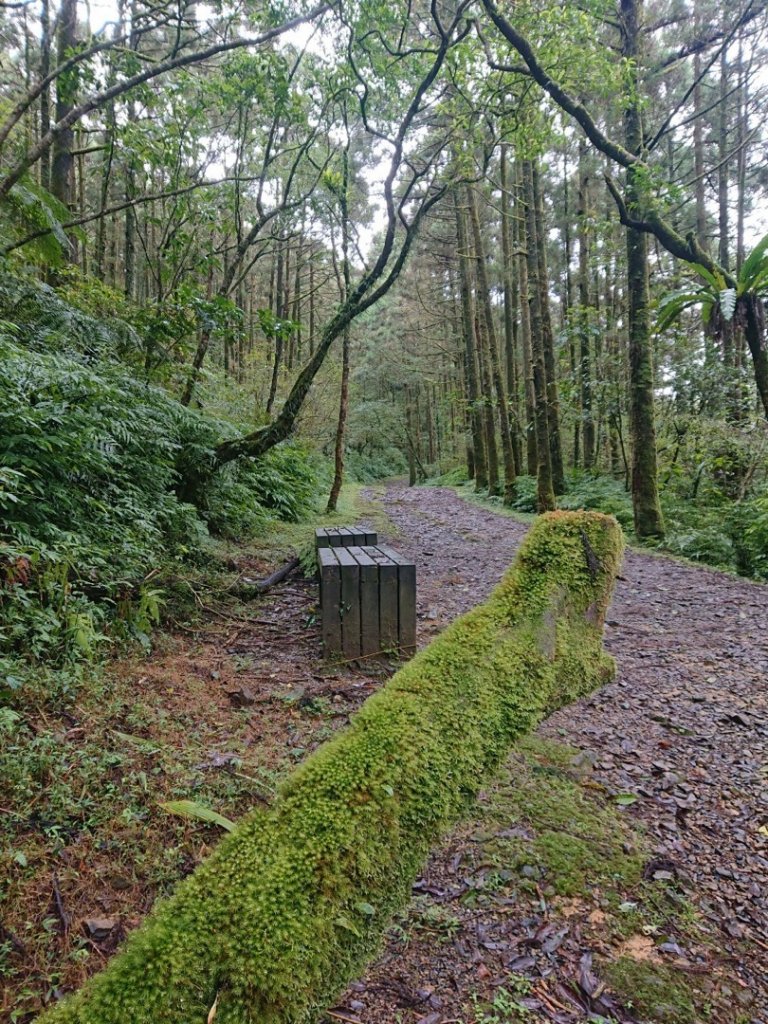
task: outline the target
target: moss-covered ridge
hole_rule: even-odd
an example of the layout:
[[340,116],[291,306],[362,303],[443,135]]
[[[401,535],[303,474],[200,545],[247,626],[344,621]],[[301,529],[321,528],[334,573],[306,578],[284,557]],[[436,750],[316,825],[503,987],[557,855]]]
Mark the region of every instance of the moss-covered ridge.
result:
[[624,543],[616,520],[594,512],[546,514],[536,522],[520,549],[516,562],[486,603],[455,622],[364,705],[347,729],[321,748],[287,780],[272,808],[249,815],[172,897],[162,902],[106,969],[77,994],[40,1018],[47,1024],[205,1024],[215,1003],[214,1024],[298,1022],[310,1020],[343,986],[373,952],[392,911],[404,902],[433,841],[459,816],[490,771],[502,760],[514,738],[532,728],[546,713],[608,681],[614,665],[601,646],[602,626]]

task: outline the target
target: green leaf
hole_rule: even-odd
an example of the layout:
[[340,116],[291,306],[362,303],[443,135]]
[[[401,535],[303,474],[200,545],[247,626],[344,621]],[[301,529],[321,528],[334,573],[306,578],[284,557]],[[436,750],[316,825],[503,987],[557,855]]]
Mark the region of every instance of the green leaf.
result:
[[219,814],[207,806],[191,800],[179,800],[160,803],[159,806],[170,813],[192,819],[198,819],[210,823],[216,824],[228,831],[233,831],[236,826],[233,821]]
[[161,748],[155,741],[116,730],[112,730],[114,735],[123,740],[131,743],[148,753],[157,753]]
[[704,300],[707,294],[703,289],[695,292],[686,291],[673,293],[662,300],[658,308],[656,330],[660,332],[668,328],[680,314],[683,310]]
[[358,928],[355,927],[349,919],[343,916],[340,916],[335,919],[334,924],[343,929],[353,934],[357,937],[361,937],[361,933]]
[[355,909],[362,914],[369,917],[373,917],[376,913],[375,907],[372,904],[362,901],[355,904]]
[[730,288],[722,290],[719,295],[719,302],[723,317],[727,322],[731,321],[735,312],[737,301],[737,294],[736,289]]
[[718,292],[723,289],[727,285],[721,274],[714,274],[705,267],[700,264],[692,264],[692,268],[702,277],[707,281],[714,290]]
[[768,248],[768,234],[766,234],[751,251],[743,264],[738,276],[737,287],[737,292],[739,296],[754,288],[754,280],[757,274],[763,270],[762,264]]

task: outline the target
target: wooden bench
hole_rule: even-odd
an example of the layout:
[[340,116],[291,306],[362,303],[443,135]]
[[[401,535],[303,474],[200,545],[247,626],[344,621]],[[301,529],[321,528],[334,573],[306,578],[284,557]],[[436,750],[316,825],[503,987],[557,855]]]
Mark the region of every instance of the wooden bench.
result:
[[381,652],[397,650],[414,652],[416,643],[416,580],[415,565],[386,545],[320,546],[318,552],[324,655],[342,654],[346,658],[374,655]]
[[378,541],[377,533],[373,531],[367,531],[357,527],[339,527],[335,528],[318,528],[315,532],[317,549],[328,547],[344,547],[376,545]]

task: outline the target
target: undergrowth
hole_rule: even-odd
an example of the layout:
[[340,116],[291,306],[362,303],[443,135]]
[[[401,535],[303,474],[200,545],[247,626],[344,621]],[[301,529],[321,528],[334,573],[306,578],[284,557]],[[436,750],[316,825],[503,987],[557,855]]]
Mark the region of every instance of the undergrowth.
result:
[[314,508],[322,460],[297,443],[281,444],[259,460],[242,460],[213,472],[215,444],[249,429],[250,424],[230,422],[181,405],[166,389],[135,371],[136,330],[117,318],[108,325],[64,303],[50,289],[29,285],[8,291],[6,278],[0,278],[0,358],[4,364],[0,388],[0,700],[8,701],[24,682],[54,670],[61,677],[50,681],[54,693],[70,687],[83,664],[97,659],[116,642],[131,638],[147,645],[150,632],[161,620],[167,600],[165,577],[211,557],[213,538],[242,539],[262,534],[277,521],[297,522]]

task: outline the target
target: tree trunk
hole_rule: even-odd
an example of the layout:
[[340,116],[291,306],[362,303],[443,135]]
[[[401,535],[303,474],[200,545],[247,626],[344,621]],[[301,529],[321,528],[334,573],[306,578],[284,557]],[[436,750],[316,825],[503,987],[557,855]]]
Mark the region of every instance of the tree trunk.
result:
[[478,302],[482,309],[489,362],[489,368],[495,393],[502,447],[504,470],[504,504],[511,504],[514,499],[515,467],[506,394],[503,380],[489,287],[484,249],[475,194],[471,189],[467,189],[467,198],[475,252],[478,296]]
[[474,467],[474,476],[477,491],[488,489],[487,461],[479,389],[471,280],[465,212],[458,202],[458,198],[454,192],[454,205],[456,222],[462,314],[462,327],[464,342],[464,363]]
[[556,506],[552,475],[547,391],[541,305],[541,290],[538,285],[538,277],[540,270],[533,179],[533,168],[531,160],[524,160],[523,165],[523,201],[525,209],[526,243],[528,274],[531,285],[529,292],[529,300],[532,346],[532,365],[535,415],[537,464],[537,507],[539,512],[553,510]]
[[[51,41],[50,0],[42,0],[40,17],[41,27],[40,50],[40,65],[39,72],[41,81],[45,79],[50,71]],[[50,129],[50,88],[45,86],[40,95],[40,138],[44,137]],[[40,178],[41,186],[45,189],[50,189],[51,182],[50,151],[46,150],[41,159]]]
[[546,378],[548,430],[550,453],[552,483],[555,494],[565,493],[565,482],[560,433],[559,403],[554,348],[554,337],[551,319],[549,296],[549,283],[546,254],[546,242],[547,236],[538,162],[534,160],[531,165],[536,237],[537,239],[538,282],[544,362]]
[[[527,474],[533,477],[537,475],[538,456],[537,458],[536,405],[533,372],[532,338],[530,304],[531,299],[528,272],[527,239],[525,202],[523,196],[524,183],[522,177],[517,183],[515,227],[515,238],[519,250],[518,261],[518,274],[520,297],[522,367],[524,380],[526,466]],[[518,177],[521,169],[519,165],[516,169]]]
[[766,329],[764,305],[761,299],[750,294],[741,299],[739,304],[743,307],[743,312],[740,317],[744,322],[746,339],[753,360],[754,374],[758,395],[763,407],[764,413],[768,418],[768,350],[766,346]]
[[[51,192],[62,204],[71,209],[73,205],[74,163],[72,152],[74,148],[74,130],[69,127],[57,134],[53,146],[51,174]],[[62,0],[58,18],[57,45],[57,63],[62,64],[77,46],[77,0]],[[57,122],[65,118],[74,108],[76,102],[78,71],[74,69],[59,76],[56,81],[56,103],[55,116]],[[65,252],[65,257],[69,258],[70,254]]]
[[505,341],[506,383],[509,406],[510,430],[515,475],[523,473],[519,425],[518,398],[517,344],[515,311],[517,304],[511,224],[511,200],[508,167],[508,144],[502,144],[500,156],[502,239],[504,307],[504,335]]
[[589,234],[589,177],[586,142],[582,139],[579,148],[578,234],[579,248],[578,288],[579,292],[579,313],[578,317],[580,349],[579,358],[579,376],[581,407],[583,450],[583,468],[589,471],[593,466],[595,458],[595,427],[592,412],[592,384],[590,342],[590,309],[589,254],[590,245]]
[[477,342],[478,363],[481,386],[481,405],[487,466],[489,496],[498,496],[500,491],[498,454],[492,396],[493,389],[485,331],[480,323],[480,315],[478,311],[478,298],[475,292],[474,310],[475,314],[474,331]]
[[[562,292],[562,322],[568,338],[568,351],[571,380],[575,383],[578,378],[574,316],[573,287],[571,268],[572,255],[570,221],[571,215],[567,152],[567,147],[563,154],[563,224],[562,233],[564,253],[564,282]],[[580,460],[581,420],[578,413],[574,416],[573,439],[573,468],[577,470]]]
[[[630,387],[630,426],[632,438],[632,476],[631,483],[635,531],[639,539],[663,538],[664,530],[658,494],[656,440],[654,416],[654,380],[649,295],[647,234],[630,227],[627,231],[627,276]],[[622,25],[624,37],[623,56],[635,65],[638,56],[640,33],[639,16],[643,0],[621,0]],[[624,111],[624,132],[626,149],[639,155],[643,145],[643,131],[640,108],[633,92]],[[643,177],[633,165],[627,169],[626,195],[628,212],[631,218],[641,220],[643,215]]]
[[276,260],[275,307],[274,312],[276,323],[273,337],[274,347],[274,352],[270,387],[266,407],[267,416],[271,415],[276,395],[283,349],[283,335],[280,325],[282,314],[283,290],[283,280],[285,268],[285,244],[281,239],[278,243]]
[[[335,440],[334,477],[326,511],[335,513],[344,477],[344,447],[349,404],[350,350],[350,324],[347,324],[342,335],[342,368],[340,394],[339,413]],[[349,239],[349,212],[348,208],[349,188],[349,136],[347,136],[347,143],[342,155],[342,184],[340,196],[341,229],[342,233],[343,285],[342,304],[347,302],[350,291]]]

